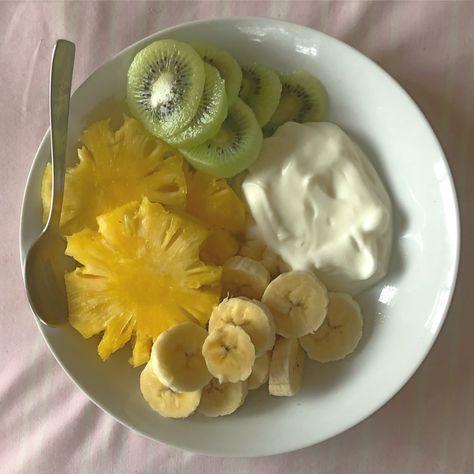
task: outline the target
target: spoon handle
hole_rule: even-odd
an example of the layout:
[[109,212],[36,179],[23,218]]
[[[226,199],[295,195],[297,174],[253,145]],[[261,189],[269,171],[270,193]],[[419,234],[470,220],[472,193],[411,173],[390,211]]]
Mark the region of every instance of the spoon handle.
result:
[[75,46],[72,42],[60,39],[56,43],[52,58],[50,82],[50,118],[51,140],[52,182],[52,201],[50,213],[47,226],[59,229],[60,220],[63,198],[66,154],[70,95],[74,60],[75,54]]

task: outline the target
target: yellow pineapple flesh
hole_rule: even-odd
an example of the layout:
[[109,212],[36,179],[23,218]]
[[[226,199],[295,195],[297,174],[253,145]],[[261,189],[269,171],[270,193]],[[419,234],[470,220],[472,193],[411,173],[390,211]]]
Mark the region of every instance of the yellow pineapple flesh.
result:
[[97,218],[98,230],[84,229],[68,238],[66,253],[84,265],[65,275],[69,309],[69,319],[72,326],[87,338],[104,331],[98,350],[100,357],[104,360],[133,338],[133,350],[131,362],[135,367],[148,361],[151,344],[161,332],[178,323],[190,320],[202,325],[206,324],[214,306],[219,302],[221,268],[203,263],[200,259],[199,252],[209,233],[208,229],[145,198],[140,202],[129,203]]
[[244,202],[229,185],[225,179],[213,177],[199,171],[188,171],[186,172],[187,184],[187,201],[186,210],[210,226],[223,229],[235,235],[239,235],[245,233],[246,223],[246,206]]
[[[138,201],[145,197],[154,202],[158,202],[179,209],[184,209],[186,202],[186,181],[183,169],[183,159],[180,154],[164,142],[151,136],[135,119],[126,118],[121,128],[115,132],[110,128],[110,120],[95,122],[83,132],[81,139],[83,146],[78,151],[79,163],[66,171],[64,198],[61,220],[61,230],[64,235],[69,235],[86,227],[97,229],[96,217],[129,202]],[[50,205],[51,183],[51,167],[47,166],[42,185],[43,219],[46,220]]]
[[219,228],[211,228],[209,235],[201,249],[200,255],[202,260],[207,263],[215,265],[222,265],[229,259],[238,253],[240,246],[239,241],[231,234],[227,231]]

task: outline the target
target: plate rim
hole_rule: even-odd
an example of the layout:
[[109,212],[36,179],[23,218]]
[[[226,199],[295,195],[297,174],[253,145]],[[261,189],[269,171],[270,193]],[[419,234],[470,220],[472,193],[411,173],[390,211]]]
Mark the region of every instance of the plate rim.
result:
[[[229,450],[225,452],[215,451],[211,448],[205,450],[195,449],[185,443],[181,444],[171,444],[165,440],[150,436],[139,429],[131,426],[124,420],[113,414],[97,400],[89,394],[62,364],[59,356],[46,337],[45,326],[34,314],[30,307],[31,312],[41,334],[47,346],[62,369],[73,383],[84,393],[86,397],[106,414],[127,428],[150,440],[194,453],[218,457],[234,457],[253,458],[288,453],[292,452],[322,443],[343,433],[355,427],[376,413],[384,406],[393,399],[416,373],[427,357],[437,339],[449,312],[456,289],[458,280],[461,248],[461,228],[459,202],[449,162],[441,144],[425,114],[412,97],[398,81],[380,65],[357,49],[340,39],[309,26],[268,17],[261,16],[231,16],[208,19],[195,20],[177,24],[155,32],[132,43],[106,59],[103,63],[93,70],[73,92],[72,97],[97,73],[118,57],[127,51],[145,44],[157,37],[199,25],[222,23],[229,23],[233,24],[243,21],[258,23],[262,21],[283,27],[286,31],[293,29],[303,30],[305,34],[314,35],[319,35],[329,41],[335,42],[362,60],[378,69],[392,85],[396,87],[400,93],[406,97],[425,125],[444,165],[447,173],[450,195],[454,204],[455,242],[454,262],[451,262],[452,269],[449,294],[436,328],[420,359],[409,371],[397,388],[385,400],[373,407],[348,426],[336,430],[331,434],[316,441],[311,441],[283,450],[268,448],[261,450],[257,453],[244,454]],[[31,180],[34,167],[41,149],[50,136],[49,126],[36,150],[28,173],[22,197],[19,225],[19,253],[22,277],[24,282],[24,267],[25,255],[23,241],[26,196]]]

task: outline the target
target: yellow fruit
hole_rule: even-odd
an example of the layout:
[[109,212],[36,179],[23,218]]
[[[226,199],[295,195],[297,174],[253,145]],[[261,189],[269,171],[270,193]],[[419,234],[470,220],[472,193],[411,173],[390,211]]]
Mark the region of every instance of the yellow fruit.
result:
[[233,234],[243,234],[246,228],[246,205],[237,195],[234,190],[230,187],[225,179],[213,177],[198,171],[189,171],[186,173],[188,190],[186,211],[197,217],[212,227],[218,227],[226,230]]
[[41,191],[42,209],[42,219],[44,224],[46,224],[49,214],[51,202],[52,180],[52,174],[51,163],[48,163],[45,169],[42,179]]
[[217,228],[211,228],[209,236],[202,247],[200,255],[202,260],[207,263],[215,265],[222,265],[230,258],[236,255],[240,246],[240,242],[227,231]]
[[141,204],[137,202],[129,203],[97,218],[98,231],[87,228],[68,237],[66,253],[84,265],[65,275],[69,309],[69,319],[72,326],[87,338],[104,331],[98,350],[100,357],[104,360],[134,337],[133,353],[131,363],[136,366],[148,361],[151,344],[161,332],[178,323],[190,320],[202,325],[206,324],[214,307],[219,301],[221,268],[204,264],[199,257],[200,248],[208,236],[208,230],[192,221],[144,198]]
[[[110,120],[100,121],[93,124],[82,133],[81,140],[84,146],[78,150],[79,162],[76,166],[68,169],[66,174],[64,200],[61,221],[61,229],[64,235],[69,235],[86,227],[97,229],[96,217],[131,201],[140,201],[144,196],[152,201],[183,209],[186,202],[186,181],[183,170],[183,159],[173,148],[149,134],[135,119],[126,118],[121,128],[114,133],[110,126]],[[43,216],[47,215],[50,206],[51,170],[49,166],[45,171],[42,188]]]

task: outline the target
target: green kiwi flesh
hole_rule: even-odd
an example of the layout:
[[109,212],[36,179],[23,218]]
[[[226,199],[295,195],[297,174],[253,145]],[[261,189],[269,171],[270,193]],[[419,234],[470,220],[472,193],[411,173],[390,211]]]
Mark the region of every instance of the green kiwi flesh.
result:
[[282,87],[279,77],[274,71],[260,64],[255,64],[242,67],[242,82],[239,94],[240,98],[252,109],[261,128],[269,121],[279,104]]
[[205,63],[205,81],[203,93],[199,107],[195,115],[188,126],[181,132],[166,139],[169,144],[185,148],[189,148],[197,146],[216,134],[227,115],[228,110],[227,103],[227,98],[225,88],[225,83],[216,68]]
[[255,162],[259,155],[263,139],[262,132],[252,111],[241,99],[237,99],[230,109],[227,117],[216,135],[197,147],[190,149],[180,150],[194,168],[214,176],[229,178],[236,175],[247,168]]
[[242,78],[241,68],[235,59],[226,51],[205,42],[192,42],[191,45],[205,62],[215,67],[219,72],[221,76],[225,81],[227,100],[229,107],[234,103],[238,96]]
[[279,104],[269,122],[263,129],[264,135],[268,136],[272,135],[277,128],[288,121],[293,121],[301,123],[322,121],[327,118],[329,103],[327,92],[319,79],[305,71],[298,71],[293,73],[279,76],[282,84],[282,90]]
[[127,102],[131,112],[150,132],[159,137],[166,138],[183,130],[191,121],[198,109],[203,91],[205,78],[204,63],[198,54],[188,44],[169,39],[165,39],[152,43],[140,51],[134,58],[128,71],[127,92]]

